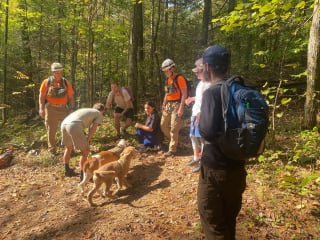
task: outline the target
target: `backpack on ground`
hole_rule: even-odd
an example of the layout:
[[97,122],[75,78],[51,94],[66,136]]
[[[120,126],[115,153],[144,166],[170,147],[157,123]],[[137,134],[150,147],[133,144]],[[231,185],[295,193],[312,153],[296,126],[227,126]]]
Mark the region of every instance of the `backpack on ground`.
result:
[[224,82],[221,83],[221,92],[222,108],[224,124],[224,132],[219,139],[219,145],[221,150],[228,158],[238,160],[246,160],[246,159],[259,156],[264,150],[265,142],[264,140],[268,130],[269,121],[268,116],[268,106],[264,98],[260,93],[260,92],[244,84],[244,79],[240,76],[237,75],[230,78]]
[[[180,92],[180,97],[181,95],[181,93],[179,83],[178,85],[178,80],[177,80],[179,76],[183,76],[184,79],[186,83],[187,89],[187,96],[186,98],[194,96],[194,93],[191,81],[188,81],[183,75],[179,74],[177,74],[173,80],[171,84],[171,86],[173,86],[176,90]],[[169,87],[169,92],[170,90],[170,85]]]

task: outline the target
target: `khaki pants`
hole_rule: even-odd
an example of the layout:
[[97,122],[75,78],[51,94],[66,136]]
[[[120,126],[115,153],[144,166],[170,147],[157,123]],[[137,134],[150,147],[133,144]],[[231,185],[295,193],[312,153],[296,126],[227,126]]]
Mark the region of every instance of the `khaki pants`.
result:
[[169,151],[172,152],[176,152],[177,150],[179,136],[179,132],[183,122],[182,118],[177,115],[177,112],[179,108],[180,104],[180,103],[177,102],[172,104],[172,111],[167,111],[167,110],[162,112],[161,125],[161,129],[164,135],[170,140],[169,147]]
[[47,132],[47,136],[48,148],[49,150],[56,151],[56,134],[58,127],[59,123],[69,114],[69,111],[66,105],[60,106],[53,106],[49,104],[46,104],[45,111],[45,124]]

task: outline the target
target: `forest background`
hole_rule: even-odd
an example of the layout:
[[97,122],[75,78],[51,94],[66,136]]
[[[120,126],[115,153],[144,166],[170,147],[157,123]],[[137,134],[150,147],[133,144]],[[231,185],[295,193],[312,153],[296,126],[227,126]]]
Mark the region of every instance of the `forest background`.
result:
[[6,109],[2,115],[2,120],[25,111],[34,114],[37,110],[38,89],[43,79],[49,76],[51,62],[61,62],[64,66],[64,76],[73,83],[76,93],[77,107],[91,106],[96,101],[103,101],[110,90],[110,83],[116,81],[123,85],[130,85],[137,97],[135,109],[140,111],[145,100],[153,100],[160,106],[164,93],[165,78],[160,69],[161,62],[166,58],[172,58],[176,64],[178,72],[182,73],[196,84],[196,80],[191,71],[195,60],[200,57],[205,48],[213,44],[225,46],[232,53],[232,67],[229,74],[241,74],[253,85],[264,88],[266,96],[272,109],[272,118],[276,117],[279,106],[289,103],[293,96],[306,101],[306,125],[311,129],[316,122],[319,76],[318,37],[319,33],[319,1],[274,0],[270,1],[216,1],[206,0],[202,1],[174,0],[131,1],[119,0],[72,1],[2,0],[0,7],[0,32],[1,36],[0,49],[0,88],[2,108]]

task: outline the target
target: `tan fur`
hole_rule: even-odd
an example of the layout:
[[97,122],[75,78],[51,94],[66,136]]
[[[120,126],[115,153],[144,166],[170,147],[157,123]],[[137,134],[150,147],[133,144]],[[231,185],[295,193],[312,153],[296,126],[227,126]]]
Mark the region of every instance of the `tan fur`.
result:
[[[105,195],[111,198],[115,198],[117,193],[122,187],[122,186],[129,187],[129,185],[126,180],[126,176],[129,170],[132,158],[138,153],[134,147],[130,146],[125,148],[118,161],[109,163],[106,164],[95,171],[93,176],[94,186],[88,195],[88,201],[92,207],[95,205],[92,201],[92,197],[94,193],[98,191],[103,183],[105,184]],[[116,191],[112,194],[110,187],[115,179],[117,183],[117,187]]]
[[99,168],[107,163],[112,162],[118,160],[122,151],[129,145],[128,142],[123,139],[121,139],[115,147],[106,151],[102,151],[94,155],[87,159],[83,166],[83,174],[84,172],[83,180],[78,184],[81,188],[83,194],[85,189],[85,184],[92,178],[93,174],[93,172]]

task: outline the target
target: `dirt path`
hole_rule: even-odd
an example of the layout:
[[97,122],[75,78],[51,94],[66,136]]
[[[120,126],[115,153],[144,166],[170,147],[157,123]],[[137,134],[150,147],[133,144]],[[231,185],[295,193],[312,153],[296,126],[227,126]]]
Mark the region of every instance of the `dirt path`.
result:
[[[37,157],[31,158],[22,153],[14,159],[14,165],[0,171],[0,233],[0,239],[98,239],[140,239],[177,239],[190,240],[203,239],[199,222],[196,201],[198,174],[192,174],[190,167],[184,166],[191,156],[177,156],[173,158],[163,159],[156,154],[152,155],[143,154],[139,158],[135,159],[127,180],[133,185],[130,189],[119,191],[119,199],[112,201],[98,197],[94,197],[94,202],[98,203],[99,207],[90,207],[81,194],[77,185],[79,181],[79,177],[63,178],[62,163],[56,163],[48,168],[34,163]],[[248,187],[244,196],[244,203],[238,221],[238,239],[319,239],[319,215],[313,215],[309,212],[315,209],[320,213],[320,208],[313,206],[312,199],[304,202],[305,208],[299,211],[294,207],[300,199],[283,191],[276,185],[276,181],[266,170],[263,174],[258,171],[259,165],[248,165]]]

